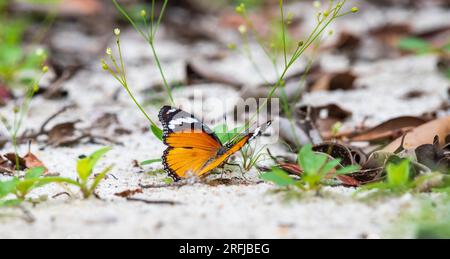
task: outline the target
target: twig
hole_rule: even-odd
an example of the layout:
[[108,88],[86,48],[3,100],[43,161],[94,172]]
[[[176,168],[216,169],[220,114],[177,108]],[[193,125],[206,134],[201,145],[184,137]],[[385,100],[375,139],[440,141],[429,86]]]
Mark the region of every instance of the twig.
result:
[[71,195],[67,192],[61,192],[57,194],[53,196],[52,195],[52,199],[55,199],[61,196],[65,195],[69,197],[70,199],[71,197]]
[[170,205],[172,206],[177,205],[181,205],[182,203],[174,201],[155,200],[150,200],[135,198],[126,198],[127,201],[136,202],[141,202],[146,204],[159,205]]
[[18,206],[18,207],[23,213],[23,218],[27,223],[31,223],[30,224],[35,222],[36,220],[35,218],[30,211],[23,206],[21,205]]
[[163,188],[176,187],[180,187],[184,186],[189,185],[189,183],[185,181],[179,181],[181,182],[176,182],[169,184],[155,184],[145,185],[139,184],[140,187],[144,189],[156,189]]
[[42,125],[40,129],[40,131],[41,135],[45,133],[46,133],[45,127],[53,120],[60,115],[64,113],[68,110],[74,108],[76,108],[76,106],[77,105],[73,104],[64,107],[48,118]]

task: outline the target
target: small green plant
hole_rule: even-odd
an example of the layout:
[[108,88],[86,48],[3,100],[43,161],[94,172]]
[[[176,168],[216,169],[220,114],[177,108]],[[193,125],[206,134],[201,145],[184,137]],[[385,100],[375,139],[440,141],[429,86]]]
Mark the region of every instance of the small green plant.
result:
[[361,191],[368,190],[375,190],[382,193],[400,194],[412,189],[415,185],[412,178],[411,167],[411,163],[409,159],[405,159],[397,163],[391,163],[387,165],[386,170],[386,181],[369,184],[361,188]]
[[[106,147],[97,151],[86,157],[81,158],[78,160],[76,170],[77,170],[78,180],[76,181],[68,178],[54,177],[48,178],[48,182],[60,183],[64,183],[75,186],[79,188],[83,196],[83,198],[87,199],[91,197],[94,193],[96,189],[101,182],[112,169],[113,167],[112,165],[107,167],[94,175],[94,171],[95,167],[102,157],[112,149],[110,147]],[[91,180],[92,176],[94,178]]]
[[77,163],[77,173],[80,181],[79,186],[84,198],[89,198],[94,192],[100,183],[112,169],[112,166],[109,166],[101,171],[101,172],[94,176],[94,179],[92,183],[90,183],[90,177],[93,175],[95,167],[99,161],[105,154],[111,150],[111,148],[107,147],[95,152],[89,156],[85,158],[81,158]]
[[242,148],[241,152],[240,150],[241,156],[241,161],[242,169],[248,172],[257,165],[257,163],[261,161],[264,157],[267,154],[263,153],[263,152],[266,147],[264,146],[257,148],[255,145],[249,144]]
[[44,178],[40,177],[45,173],[45,168],[39,167],[27,169],[24,178],[14,177],[11,179],[6,181],[0,182],[0,207],[5,206],[17,206],[26,201],[29,194],[33,190],[41,187],[50,183],[49,178]]
[[113,166],[108,166],[97,174],[94,175],[94,171],[95,167],[99,161],[111,148],[107,147],[99,150],[87,157],[81,158],[77,163],[77,167],[78,181],[67,178],[57,177],[41,177],[45,172],[45,168],[38,167],[27,170],[23,179],[16,177],[0,183],[0,206],[16,206],[27,200],[27,197],[31,191],[48,184],[57,183],[63,183],[75,186],[79,188],[84,198],[87,199],[91,197],[101,182],[111,170]]
[[277,186],[290,189],[292,188],[304,191],[318,191],[325,185],[333,184],[330,180],[334,178],[335,176],[348,174],[359,170],[359,166],[354,166],[344,167],[340,165],[340,160],[336,159],[332,159],[326,154],[314,152],[311,145],[305,145],[298,154],[298,161],[300,168],[302,168],[303,172],[299,180],[294,179],[285,171],[276,167],[272,169],[272,171],[264,174],[260,177],[264,180],[275,183]]
[[21,103],[15,106],[12,112],[13,114],[13,118],[11,122],[5,115],[0,115],[0,119],[3,125],[6,129],[10,137],[15,151],[16,161],[16,171],[20,170],[19,151],[19,142],[18,135],[22,127],[23,122],[29,110],[31,102],[35,94],[39,89],[39,83],[44,75],[46,73],[47,73],[49,68],[46,66],[42,66],[42,73],[38,79],[31,83],[31,84],[26,90],[25,95],[22,100]]

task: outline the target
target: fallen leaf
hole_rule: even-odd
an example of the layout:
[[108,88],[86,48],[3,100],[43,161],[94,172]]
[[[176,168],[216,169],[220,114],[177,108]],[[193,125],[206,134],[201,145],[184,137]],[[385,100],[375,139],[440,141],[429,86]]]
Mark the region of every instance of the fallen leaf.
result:
[[413,90],[405,94],[402,98],[402,99],[407,100],[417,99],[423,97],[427,95],[428,94],[424,91],[420,90]]
[[77,132],[76,128],[76,124],[80,121],[77,121],[73,122],[68,122],[55,125],[52,129],[48,131],[48,144],[54,146],[58,146],[65,145],[69,143],[74,143],[72,142],[80,137],[75,133]]
[[8,159],[3,156],[0,156],[0,174],[10,175],[14,175],[15,167],[15,163],[13,163]]
[[424,124],[428,121],[422,118],[416,117],[404,116],[406,117],[400,117],[389,120],[368,130],[358,133],[347,136],[351,141],[356,142],[368,142],[384,140],[395,139],[403,135],[407,132]]
[[428,167],[432,170],[444,171],[444,172],[450,169],[450,135],[447,137],[444,145],[440,145],[440,140],[438,136],[436,136],[432,144],[426,144],[418,147],[415,151],[416,156],[418,162]]
[[361,38],[349,32],[342,32],[339,36],[339,38],[333,47],[340,51],[345,51],[343,52],[349,51],[351,52],[356,50],[361,44]]
[[393,48],[397,46],[399,41],[406,36],[411,34],[412,33],[412,29],[410,25],[411,24],[403,23],[399,23],[395,24],[386,24],[370,30],[369,33],[370,35],[375,37],[380,41],[389,46]]
[[19,166],[19,170],[23,170],[27,169],[25,161],[22,157],[18,156],[17,157],[15,153],[8,153],[3,156],[11,163],[11,167],[14,171],[16,169],[17,163]]
[[403,141],[403,137],[401,137],[391,143],[382,150],[384,151],[393,153],[401,147],[403,142],[403,148],[407,150],[413,150],[417,148],[422,145],[433,143],[435,137],[438,136],[440,140],[440,144],[443,145],[447,136],[450,135],[450,116],[448,116],[443,118],[434,120],[418,127],[406,134]]
[[135,194],[139,194],[143,193],[143,191],[140,187],[139,189],[130,190],[126,190],[122,192],[116,193],[113,195],[124,198],[128,198],[134,196]]
[[41,160],[36,156],[33,153],[29,152],[23,158],[25,165],[26,168],[31,168],[40,167],[45,168],[45,173],[48,173],[48,169],[47,168]]
[[355,88],[354,83],[357,78],[353,73],[349,71],[334,73],[330,74],[326,74],[320,77],[313,85],[309,87],[310,91],[314,92],[315,91],[328,91],[345,90],[343,91],[351,90]]
[[110,127],[111,126],[120,124],[117,114],[113,113],[106,113],[101,116],[92,124],[91,128],[98,128],[105,129]]

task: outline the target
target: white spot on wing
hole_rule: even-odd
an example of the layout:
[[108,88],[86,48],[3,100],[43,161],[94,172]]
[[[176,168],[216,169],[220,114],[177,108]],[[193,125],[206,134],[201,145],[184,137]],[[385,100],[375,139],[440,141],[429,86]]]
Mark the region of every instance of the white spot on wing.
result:
[[169,126],[169,129],[173,130],[177,127],[175,126],[180,126],[184,123],[189,124],[198,123],[198,120],[194,118],[188,117],[184,117],[182,118],[178,118],[171,121],[170,122],[168,128]]

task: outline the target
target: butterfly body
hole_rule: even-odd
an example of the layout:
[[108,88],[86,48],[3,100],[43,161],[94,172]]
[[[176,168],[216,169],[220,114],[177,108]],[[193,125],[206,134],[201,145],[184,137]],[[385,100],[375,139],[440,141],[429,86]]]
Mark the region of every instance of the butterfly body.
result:
[[[165,170],[176,180],[186,178],[193,176],[201,177],[206,175],[223,164],[235,153],[242,149],[246,144],[257,136],[261,134],[262,130],[258,128],[254,133],[250,133],[233,142],[223,145],[215,133],[198,119],[192,115],[179,109],[168,106],[164,106],[159,113],[159,119],[163,126],[163,138],[164,142],[168,147],[165,151],[163,157],[163,162]],[[269,122],[266,126],[271,125]]]

